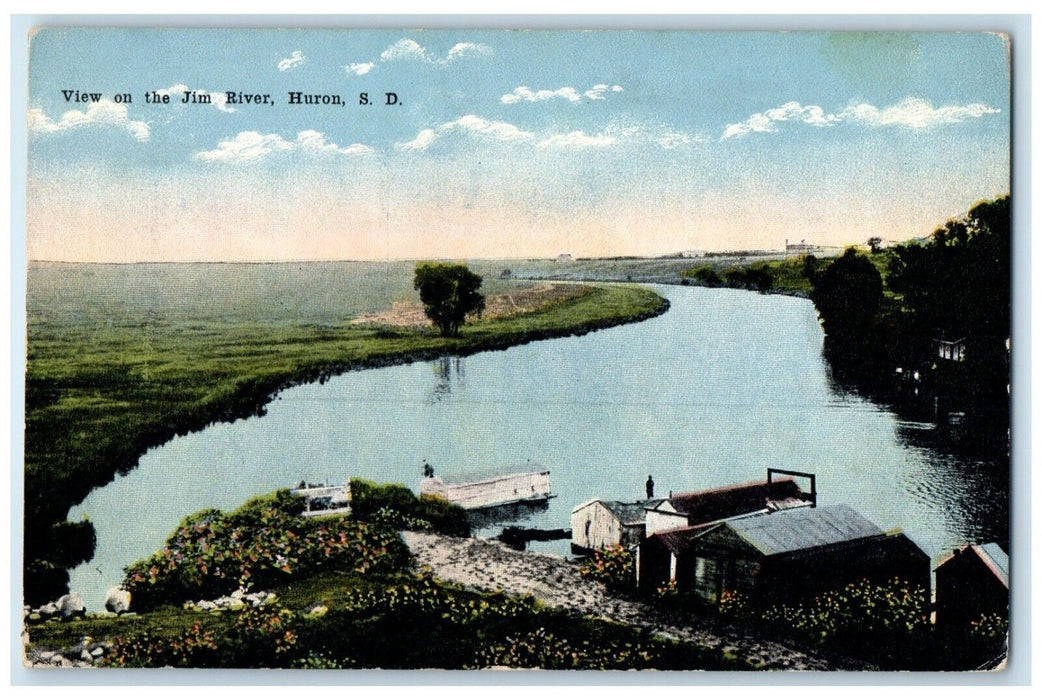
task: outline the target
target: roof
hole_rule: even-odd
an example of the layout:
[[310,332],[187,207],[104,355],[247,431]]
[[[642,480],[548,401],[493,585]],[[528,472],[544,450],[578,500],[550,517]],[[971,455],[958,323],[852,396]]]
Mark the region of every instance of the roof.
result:
[[997,543],[988,543],[983,545],[965,545],[948,551],[940,560],[934,570],[939,570],[952,560],[971,552],[976,555],[1002,584],[1009,588],[1009,556]]
[[624,525],[642,525],[645,521],[645,508],[652,504],[659,503],[663,499],[655,499],[633,502],[612,501],[594,498],[584,502],[572,509],[573,514],[595,503],[600,503],[606,508]]
[[769,556],[840,543],[884,534],[881,529],[844,503],[823,507],[786,510],[775,513],[724,522],[723,526],[730,529],[764,555]]
[[983,561],[1004,584],[1008,589],[1009,583],[1009,558],[1007,553],[996,543],[990,543],[982,545],[977,545],[973,547]]
[[677,511],[688,515],[689,521],[693,524],[705,523],[761,510],[767,507],[768,500],[781,500],[806,496],[792,478],[775,480],[771,482],[762,481],[724,487],[705,491],[673,494],[669,500]]
[[645,507],[649,501],[630,502],[632,503],[614,501],[601,501],[624,525],[630,525],[643,524],[645,520]]
[[681,553],[690,547],[696,539],[715,528],[715,525],[699,525],[697,526],[685,526],[657,532],[647,538],[650,540],[657,540],[669,550],[676,553]]

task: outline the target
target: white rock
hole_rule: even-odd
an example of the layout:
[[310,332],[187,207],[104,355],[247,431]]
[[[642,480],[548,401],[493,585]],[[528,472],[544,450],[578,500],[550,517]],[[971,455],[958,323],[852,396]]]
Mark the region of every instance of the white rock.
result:
[[105,607],[107,611],[119,614],[127,612],[130,608],[131,600],[131,593],[119,586],[114,586],[108,590],[106,594]]
[[60,611],[63,618],[68,619],[77,616],[85,615],[86,609],[85,605],[79,593],[75,592],[71,592],[58,599],[57,606]]

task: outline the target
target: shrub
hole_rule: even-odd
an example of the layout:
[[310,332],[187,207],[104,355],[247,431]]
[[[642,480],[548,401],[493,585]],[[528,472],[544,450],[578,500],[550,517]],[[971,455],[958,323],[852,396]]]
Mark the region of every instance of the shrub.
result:
[[465,510],[436,496],[425,495],[418,498],[410,489],[398,484],[379,485],[369,481],[355,478],[350,483],[352,516],[357,520],[382,522],[393,528],[422,529],[431,530],[447,535],[463,537],[469,536],[470,528]]
[[[331,520],[309,520],[270,506],[264,501],[255,501],[229,515],[217,510],[205,510],[186,518],[157,553],[126,568],[124,587],[130,592],[136,609],[147,610],[162,605],[223,595],[236,588],[266,587],[321,571],[362,572],[372,570],[388,571],[402,567],[408,561],[408,552],[397,533],[388,529],[342,518]],[[276,499],[272,502],[293,505],[293,501]]]
[[620,545],[613,545],[603,549],[595,550],[590,558],[581,565],[580,574],[584,577],[603,582],[610,588],[617,591],[631,591],[635,586],[635,558],[633,553]]
[[839,590],[822,593],[803,603],[771,606],[762,612],[761,619],[770,626],[784,629],[803,641],[857,657],[888,663],[896,661],[922,663],[930,629],[928,591],[914,586],[896,578],[885,584],[875,584],[867,580],[851,583]]

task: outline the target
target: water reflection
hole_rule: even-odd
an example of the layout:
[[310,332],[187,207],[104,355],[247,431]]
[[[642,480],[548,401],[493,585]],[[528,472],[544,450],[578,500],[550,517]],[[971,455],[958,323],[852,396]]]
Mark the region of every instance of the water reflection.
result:
[[463,357],[444,357],[431,362],[431,369],[436,379],[431,388],[428,403],[433,404],[441,401],[453,393],[454,388],[461,389],[465,388],[465,378]]

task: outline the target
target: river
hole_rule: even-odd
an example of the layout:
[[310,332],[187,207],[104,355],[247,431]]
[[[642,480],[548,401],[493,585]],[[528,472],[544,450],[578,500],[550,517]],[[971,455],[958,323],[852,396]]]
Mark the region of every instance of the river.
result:
[[[123,567],[157,549],[185,515],[209,507],[231,509],[257,494],[307,481],[333,483],[355,476],[417,488],[425,459],[445,478],[535,464],[550,470],[554,499],[524,520],[527,527],[567,528],[572,507],[594,496],[632,501],[643,497],[647,475],[653,475],[658,495],[763,479],[769,467],[817,473],[819,504],[847,503],[885,529],[900,527],[931,556],[964,542],[1008,541],[1009,478],[1000,467],[935,449],[930,425],[902,421],[890,411],[834,385],[822,355],[822,335],[813,306],[807,300],[733,290],[667,286],[655,288],[673,303],[667,314],[638,324],[465,357],[347,373],[326,382],[288,388],[269,404],[266,414],[176,438],[144,455],[134,471],[93,492],[69,513],[74,521],[86,513],[96,528],[98,543],[94,559],[71,572],[70,589],[82,593],[89,610],[102,610],[105,590],[121,581]],[[560,550],[566,543],[539,545]]]

